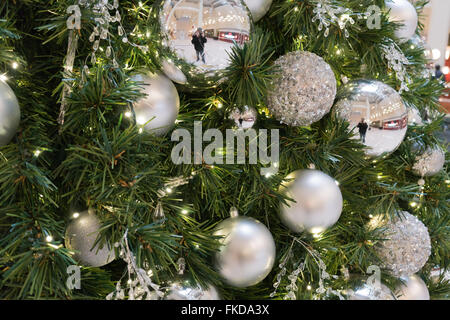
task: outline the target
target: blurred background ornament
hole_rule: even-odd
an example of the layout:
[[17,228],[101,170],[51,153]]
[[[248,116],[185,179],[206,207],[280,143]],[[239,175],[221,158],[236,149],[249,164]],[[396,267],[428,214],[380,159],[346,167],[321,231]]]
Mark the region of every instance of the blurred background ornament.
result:
[[181,282],[176,282],[171,285],[168,294],[165,298],[165,300],[221,300],[217,290],[213,285],[209,285],[207,289],[202,289],[200,286],[191,284],[187,281],[183,281]]
[[153,74],[149,72],[135,75],[131,78],[132,81],[141,82],[141,91],[148,96],[141,98],[137,101],[133,103],[133,108],[138,126],[143,126],[147,132],[160,136],[166,134],[173,126],[178,115],[180,103],[178,93],[175,86],[168,78],[161,74]]
[[174,82],[180,84],[186,84],[187,80],[187,79],[184,73],[182,72],[180,68],[178,68],[172,60],[167,58],[162,60],[161,65],[162,63],[162,70],[166,76]]
[[359,135],[354,138],[359,138],[369,148],[365,150],[367,155],[375,157],[394,152],[402,142],[405,136],[407,129],[408,112],[404,103],[400,95],[393,89],[384,83],[374,80],[356,80],[348,83],[340,88],[335,106],[335,110],[338,116],[350,122],[350,130],[355,129]]
[[386,5],[388,9],[390,9],[389,17],[388,18],[390,22],[395,22],[401,25],[395,32],[395,36],[400,40],[400,43],[404,43],[413,37],[416,31],[418,24],[418,15],[416,10],[414,6],[407,0],[386,0]]
[[395,291],[395,294],[398,300],[430,300],[430,297],[428,289],[424,281],[418,276],[418,275],[414,274],[407,277],[400,278],[404,283],[398,286]]
[[408,124],[411,125],[423,125],[423,122],[418,109],[414,107],[409,107],[407,108],[408,112]]
[[301,51],[294,51],[282,56],[275,61],[275,65],[279,68],[277,72],[278,77],[274,80],[272,89],[268,94],[268,108],[275,118],[281,122],[291,126],[306,126],[318,121],[331,110],[336,93],[336,80],[333,72],[330,66],[320,57],[311,52]]
[[241,45],[251,38],[252,24],[249,10],[241,0],[223,0],[217,4],[211,0],[204,0],[194,3],[188,0],[175,1],[171,0],[164,0],[161,4],[159,20],[164,39],[163,44],[170,52],[169,58],[177,62],[177,66],[187,77],[186,86],[191,89],[204,89],[217,86],[219,79],[223,78],[223,73],[230,63],[229,54],[234,44]]
[[6,82],[0,79],[0,146],[8,144],[14,136],[19,126],[21,114],[19,104],[17,99],[13,91]]
[[242,111],[238,108],[236,108],[232,111],[230,115],[230,119],[234,120],[234,122],[237,128],[241,129],[245,129],[252,128],[256,122],[258,113],[257,112],[255,108],[247,106],[244,106]]
[[216,262],[219,272],[228,284],[233,286],[242,288],[254,285],[260,282],[269,274],[272,269],[275,259],[276,250],[273,238],[269,230],[262,223],[255,219],[248,217],[238,216],[235,207],[231,211],[231,217],[221,222],[216,228],[213,236],[223,236],[220,240],[222,245],[220,250],[216,256]]
[[272,0],[244,0],[245,3],[252,15],[253,21],[256,22],[260,20],[269,10],[272,3]]
[[445,162],[445,151],[437,145],[433,147],[428,147],[425,151],[416,157],[415,162],[412,169],[415,174],[423,177],[426,176],[432,176],[437,174],[443,169]]
[[115,252],[109,243],[100,245],[99,243],[93,247],[98,235],[101,224],[93,209],[88,210],[80,213],[73,214],[73,220],[68,224],[65,235],[65,244],[66,248],[75,252],[73,258],[81,264],[85,266],[96,267],[100,267],[109,263],[115,259]]
[[297,170],[288,175],[285,179],[290,180],[282,185],[280,189],[286,196],[297,202],[288,201],[288,204],[281,204],[280,215],[282,222],[295,232],[300,232],[307,231],[313,233],[319,233],[334,225],[338,220],[341,214],[343,206],[343,200],[341,192],[335,180],[326,174],[318,170]]
[[431,240],[427,228],[418,218],[406,211],[400,211],[392,219],[384,218],[380,215],[374,217],[369,223],[369,229],[382,228],[380,232],[379,238],[387,240],[381,240],[375,247],[376,252],[382,263],[380,267],[385,268],[392,275],[398,277],[409,276],[420,271],[427,261],[431,253]]

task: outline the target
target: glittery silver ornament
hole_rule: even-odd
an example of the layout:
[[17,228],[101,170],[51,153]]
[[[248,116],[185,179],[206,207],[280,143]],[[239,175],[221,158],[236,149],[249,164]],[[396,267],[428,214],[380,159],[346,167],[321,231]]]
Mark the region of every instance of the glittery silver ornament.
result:
[[351,289],[345,291],[345,293],[347,300],[397,300],[392,292],[385,284],[379,283],[379,286],[368,284],[366,279],[362,279],[356,280],[352,279],[351,282]]
[[244,0],[245,3],[250,11],[252,15],[253,21],[256,22],[262,18],[269,10],[272,3],[272,0]]
[[288,202],[288,204],[281,204],[280,213],[281,220],[294,232],[300,232],[307,231],[313,233],[319,233],[332,226],[337,222],[341,214],[343,206],[343,200],[341,192],[335,180],[326,174],[318,170],[297,170],[287,176],[285,180],[290,180],[281,186],[280,190],[284,192],[286,196],[297,202]]
[[353,129],[360,134],[354,137],[360,139],[367,147],[366,154],[370,156],[376,157],[386,153],[391,153],[395,151],[402,142],[406,134],[408,114],[406,107],[400,95],[394,89],[383,83],[375,80],[358,80],[352,81],[340,88],[334,110],[338,116],[350,122],[350,129]]
[[379,238],[386,239],[376,245],[375,250],[382,263],[380,267],[384,268],[391,274],[396,277],[409,276],[419,271],[426,263],[431,253],[431,242],[427,227],[416,217],[405,211],[401,211],[394,217],[390,219],[384,219],[380,216],[374,217],[369,224],[369,228],[379,227],[383,229]]
[[160,136],[166,134],[171,128],[173,126],[178,115],[180,103],[178,93],[173,83],[168,78],[160,74],[145,73],[147,74],[139,74],[132,77],[132,80],[138,82],[142,82],[142,92],[148,95],[140,99],[133,104],[133,108],[136,118],[137,125],[141,126],[145,124],[144,129],[148,132]]
[[196,1],[184,0],[163,0],[161,4],[159,20],[164,39],[163,44],[169,51],[168,56],[174,60],[186,76],[187,80],[186,87],[193,89],[203,89],[217,86],[219,79],[223,78],[223,73],[230,64],[229,54],[235,44],[242,44],[250,39],[252,24],[249,10],[241,0],[223,0],[216,2],[209,0]]
[[431,176],[435,175],[440,172],[443,168],[445,163],[445,152],[438,146],[433,147],[435,148],[427,147],[426,151],[416,157],[415,162],[413,166],[413,172],[417,175],[422,176]]
[[268,108],[276,119],[291,126],[304,126],[309,125],[319,120],[331,110],[336,93],[336,80],[333,72],[330,66],[320,57],[311,52],[299,51],[295,51],[282,56],[275,61],[275,66],[279,68],[277,72],[278,76],[274,82],[272,90],[268,94]]
[[0,146],[8,144],[16,133],[19,125],[21,113],[18,101],[13,91],[6,82],[0,79]]
[[242,111],[237,108],[236,108],[232,111],[230,115],[230,119],[234,120],[236,127],[240,129],[245,129],[252,128],[253,126],[256,122],[258,113],[257,112],[255,108],[247,106],[244,106]]
[[423,125],[423,122],[419,112],[417,108],[413,107],[409,107],[408,110],[408,124],[413,125]]
[[419,276],[414,274],[410,276],[400,278],[404,283],[398,286],[395,291],[395,294],[398,300],[430,300],[430,297],[428,289],[425,283]]
[[416,10],[412,4],[407,0],[387,0],[386,3],[387,8],[390,9],[389,18],[388,16],[389,21],[398,23],[401,25],[395,32],[395,36],[399,39],[401,43],[405,42],[412,38],[416,31],[418,24],[418,15]]
[[199,286],[193,286],[188,282],[176,282],[171,285],[168,295],[165,298],[165,300],[221,300],[217,290],[213,285],[209,285],[206,291]]
[[161,62],[162,66],[162,70],[166,76],[174,82],[180,84],[186,84],[187,80],[186,76],[185,75],[181,70],[180,68],[176,66],[174,62],[170,59],[165,59]]
[[107,243],[100,248],[100,244],[97,244],[94,248],[93,246],[97,238],[101,224],[93,209],[74,215],[73,220],[68,224],[65,235],[65,244],[66,248],[75,252],[73,258],[81,264],[85,266],[98,267],[106,265],[115,259],[115,253],[113,248]]
[[216,236],[224,236],[220,240],[222,245],[220,250],[216,256],[216,263],[219,272],[226,282],[236,287],[246,287],[254,285],[260,282],[269,274],[272,269],[275,259],[276,250],[274,241],[270,232],[262,223],[255,219],[249,217],[233,216],[223,221],[218,225],[214,234]]

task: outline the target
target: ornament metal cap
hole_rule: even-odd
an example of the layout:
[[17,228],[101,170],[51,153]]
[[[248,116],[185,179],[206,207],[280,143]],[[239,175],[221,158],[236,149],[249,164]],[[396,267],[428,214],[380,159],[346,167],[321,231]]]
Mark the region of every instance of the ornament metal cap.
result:
[[238,211],[236,207],[231,207],[230,210],[230,217],[233,218],[238,217],[239,215]]

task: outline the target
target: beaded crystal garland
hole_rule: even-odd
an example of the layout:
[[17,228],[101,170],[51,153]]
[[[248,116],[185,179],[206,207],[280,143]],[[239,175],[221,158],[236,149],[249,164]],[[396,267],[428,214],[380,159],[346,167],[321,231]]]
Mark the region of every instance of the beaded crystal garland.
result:
[[350,9],[333,5],[331,3],[329,0],[319,0],[313,10],[314,15],[311,22],[319,21],[318,31],[322,31],[325,27],[324,36],[328,38],[329,32],[329,27],[331,23],[338,24],[340,29],[344,31],[344,35],[347,39],[350,35],[346,27],[347,23],[354,24],[355,22],[351,15],[353,14]]
[[386,269],[391,274],[396,277],[409,276],[419,271],[426,263],[431,253],[431,242],[427,227],[415,216],[405,211],[400,211],[397,216],[386,222],[379,216],[373,218],[370,223],[370,227],[379,227],[384,228],[379,238],[386,239],[376,246],[376,251],[382,262],[381,267]]
[[278,69],[277,74],[279,75],[273,83],[273,87],[268,96],[268,108],[276,119],[283,123],[293,126],[307,126],[319,120],[330,111],[336,94],[336,80],[333,72],[330,66],[320,57],[311,52],[299,51],[295,51],[282,56],[275,61],[275,64]]
[[404,91],[409,91],[408,85],[411,81],[411,80],[406,70],[406,65],[411,64],[404,54],[395,42],[392,39],[386,38],[384,40],[385,44],[381,45],[382,52],[384,57],[388,62],[388,66],[395,72],[396,78],[400,81],[401,85],[399,92],[400,94]]

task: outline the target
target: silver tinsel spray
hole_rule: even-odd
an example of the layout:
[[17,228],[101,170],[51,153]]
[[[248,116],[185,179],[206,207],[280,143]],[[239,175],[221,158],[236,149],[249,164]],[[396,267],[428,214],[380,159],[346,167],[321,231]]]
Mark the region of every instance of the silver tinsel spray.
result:
[[384,44],[381,45],[381,50],[382,48],[384,58],[388,61],[388,65],[395,73],[397,79],[401,82],[401,86],[399,92],[400,94],[404,91],[409,91],[408,85],[411,81],[411,80],[407,73],[405,65],[411,64],[396,43],[392,39],[386,38],[384,40]]
[[353,13],[350,9],[333,5],[332,5],[330,0],[318,0],[316,6],[313,10],[314,15],[311,22],[319,21],[318,31],[322,31],[325,27],[324,36],[328,38],[329,32],[329,26],[332,24],[337,24],[341,30],[343,30],[346,38],[349,38],[349,33],[347,29],[346,30],[347,23],[354,24],[355,22],[351,16]]

